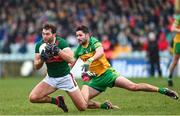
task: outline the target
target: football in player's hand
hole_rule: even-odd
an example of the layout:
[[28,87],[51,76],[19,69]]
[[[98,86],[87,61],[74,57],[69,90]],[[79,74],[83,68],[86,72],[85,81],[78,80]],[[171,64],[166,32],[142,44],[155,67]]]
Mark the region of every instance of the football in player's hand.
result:
[[39,51],[40,55],[44,49],[45,52],[45,48],[47,44],[45,43],[44,43],[40,46]]

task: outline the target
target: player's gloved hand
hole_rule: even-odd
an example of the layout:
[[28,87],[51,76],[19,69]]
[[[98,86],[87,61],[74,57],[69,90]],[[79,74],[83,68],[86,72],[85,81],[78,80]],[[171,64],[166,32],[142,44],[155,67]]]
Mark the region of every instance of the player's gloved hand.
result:
[[60,51],[60,50],[56,44],[47,44],[47,46],[45,48],[45,52],[49,54],[52,54],[53,56],[57,56]]
[[52,54],[55,56],[57,56],[59,53],[61,49],[60,50],[56,44],[52,44]]
[[91,77],[88,76],[86,72],[83,72],[81,76],[83,81],[85,82],[91,80]]
[[83,72],[82,75],[82,79],[83,81],[87,81],[91,80],[94,76],[98,76],[96,74],[89,71],[85,71],[87,72]]
[[94,59],[93,58],[89,58],[82,66],[82,71],[83,69],[86,73],[89,69],[89,67],[91,63],[92,63]]
[[50,57],[48,53],[45,52],[45,50],[42,50],[41,55],[40,53],[41,60],[46,62]]

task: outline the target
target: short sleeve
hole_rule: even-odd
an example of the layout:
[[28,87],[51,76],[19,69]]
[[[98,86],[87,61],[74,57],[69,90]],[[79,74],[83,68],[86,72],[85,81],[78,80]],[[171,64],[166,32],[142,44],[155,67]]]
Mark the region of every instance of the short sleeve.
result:
[[103,45],[99,42],[96,42],[94,45],[95,49],[97,49],[97,48],[102,46]]
[[97,48],[102,46],[98,39],[94,37],[92,37],[91,40],[91,44],[94,50],[97,49]]
[[69,45],[67,41],[63,39],[61,39],[58,46],[59,46],[60,49],[65,49],[63,48],[69,47]]
[[81,48],[78,47],[74,52],[74,56],[77,60],[79,56],[79,54],[78,56],[79,50]]
[[41,44],[38,42],[35,47],[35,53],[39,53],[39,49]]

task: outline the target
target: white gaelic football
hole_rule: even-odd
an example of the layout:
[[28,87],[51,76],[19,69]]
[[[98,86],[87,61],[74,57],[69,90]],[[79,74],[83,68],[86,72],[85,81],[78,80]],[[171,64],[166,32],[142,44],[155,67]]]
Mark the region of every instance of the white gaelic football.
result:
[[44,43],[40,46],[39,51],[40,54],[44,49],[45,51],[45,48],[47,44],[45,43]]

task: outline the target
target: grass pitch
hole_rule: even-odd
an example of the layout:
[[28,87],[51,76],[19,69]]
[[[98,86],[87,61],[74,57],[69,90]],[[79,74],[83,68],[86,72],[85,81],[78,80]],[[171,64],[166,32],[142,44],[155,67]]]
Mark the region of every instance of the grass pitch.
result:
[[[65,113],[60,109],[58,109],[55,105],[47,104],[33,104],[28,101],[28,96],[33,87],[43,78],[32,77],[28,78],[9,78],[11,77],[7,78],[0,79],[0,115],[156,115],[180,115],[180,99],[178,100],[174,100],[161,94],[145,92],[131,92],[120,88],[107,89],[107,91],[103,93],[94,99],[100,102],[104,102],[105,100],[109,100],[114,104],[118,105],[120,108],[119,110],[115,109],[111,110],[95,109],[89,109],[83,112],[79,112],[73,104],[72,102],[65,92],[61,91],[57,91],[50,96],[63,95],[65,96],[66,105],[67,104],[69,109],[69,113]],[[167,80],[164,78],[137,78],[135,79],[131,79],[132,81],[137,82],[143,82],[155,85],[161,87],[166,87],[167,85]],[[174,85],[175,85],[172,89],[177,91],[180,95],[180,78],[174,78]],[[82,84],[81,80],[77,80],[80,86],[82,85]]]

